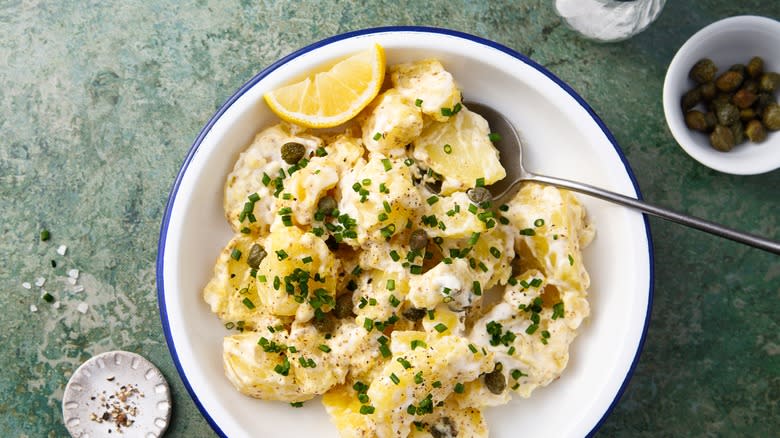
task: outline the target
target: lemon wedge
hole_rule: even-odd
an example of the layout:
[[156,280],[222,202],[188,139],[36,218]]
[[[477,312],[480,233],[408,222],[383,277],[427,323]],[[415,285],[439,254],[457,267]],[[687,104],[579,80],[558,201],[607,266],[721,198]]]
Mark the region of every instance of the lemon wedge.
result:
[[370,48],[355,54],[333,65],[329,70],[312,74],[300,82],[284,86],[264,94],[264,99],[273,112],[283,120],[302,126],[312,128],[325,128],[337,126],[352,119],[375,98],[380,90],[385,74],[385,50],[377,43]]

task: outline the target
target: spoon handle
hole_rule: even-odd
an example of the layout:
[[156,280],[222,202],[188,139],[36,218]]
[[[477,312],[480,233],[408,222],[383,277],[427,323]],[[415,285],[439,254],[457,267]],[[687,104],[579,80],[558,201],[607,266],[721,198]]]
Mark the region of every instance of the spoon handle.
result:
[[528,174],[524,180],[547,184],[567,189],[633,208],[655,216],[751,246],[780,255],[780,242],[752,234],[737,231],[706,220],[679,213],[619,194],[586,184],[553,177],[533,174]]

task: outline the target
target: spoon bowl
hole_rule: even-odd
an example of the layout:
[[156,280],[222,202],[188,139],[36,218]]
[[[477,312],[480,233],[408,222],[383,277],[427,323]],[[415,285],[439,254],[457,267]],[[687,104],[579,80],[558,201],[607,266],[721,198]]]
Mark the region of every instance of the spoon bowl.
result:
[[514,196],[519,189],[522,182],[528,181],[550,185],[588,195],[604,200],[633,208],[652,215],[773,253],[780,254],[780,242],[752,234],[737,231],[709,221],[680,213],[633,198],[586,184],[554,177],[535,174],[526,170],[523,165],[523,155],[521,137],[513,125],[502,114],[486,104],[475,102],[465,102],[466,106],[486,119],[493,132],[500,137],[494,143],[499,151],[501,162],[507,173],[505,178],[488,188],[493,196],[493,205],[501,205]]

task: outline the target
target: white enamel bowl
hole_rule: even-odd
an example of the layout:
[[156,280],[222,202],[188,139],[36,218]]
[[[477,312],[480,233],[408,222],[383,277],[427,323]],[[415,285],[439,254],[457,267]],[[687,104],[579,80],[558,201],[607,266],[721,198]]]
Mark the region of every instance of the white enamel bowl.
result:
[[687,154],[706,166],[724,173],[743,175],[760,174],[780,168],[780,132],[770,132],[767,140],[758,144],[747,141],[728,152],[720,152],[711,147],[707,135],[689,130],[685,124],[680,105],[681,96],[696,85],[688,76],[690,69],[701,58],[710,58],[718,67],[718,74],[725,72],[732,64],[746,64],[752,56],[760,56],[765,60],[765,71],[780,72],[780,22],[770,18],[755,16],[737,16],[724,19],[706,26],[688,39],[678,51],[668,67],[663,88],[663,102],[665,115],[668,126],[675,139]]
[[[389,64],[431,57],[438,58],[455,77],[466,97],[490,104],[513,121],[526,140],[527,168],[600,186],[631,196],[639,195],[630,167],[607,129],[590,108],[573,90],[538,64],[501,45],[466,34],[441,29],[398,27],[365,30],[330,38],[295,52],[264,70],[239,89],[207,123],[190,150],[174,184],[162,223],[157,264],[158,295],[162,322],[170,350],[181,377],[197,406],[219,435],[233,437],[338,436],[320,403],[315,400],[296,410],[285,403],[254,400],[239,394],[224,377],[221,361],[221,340],[228,332],[201,299],[201,291],[210,276],[216,256],[232,235],[222,211],[223,184],[240,151],[246,147],[256,132],[277,120],[261,99],[263,94],[320,65],[363,49],[375,41],[385,47]],[[517,399],[505,406],[486,409],[492,437],[533,436],[582,437],[594,432],[617,402],[637,362],[648,324],[652,293],[652,247],[647,223],[638,212],[581,196],[598,231],[597,236],[583,256],[592,280],[590,295],[592,311],[572,347],[570,362],[562,377],[549,386],[535,391],[530,399]]]

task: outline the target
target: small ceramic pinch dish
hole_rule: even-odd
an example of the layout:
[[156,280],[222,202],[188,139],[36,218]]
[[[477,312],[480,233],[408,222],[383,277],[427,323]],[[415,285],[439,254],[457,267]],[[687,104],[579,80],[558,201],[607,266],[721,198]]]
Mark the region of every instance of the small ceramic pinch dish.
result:
[[[739,175],[747,175],[765,173],[780,167],[780,132],[768,130],[766,139],[761,142],[752,142],[747,139],[727,152],[716,150],[710,143],[709,135],[689,129],[685,122],[685,115],[681,107],[681,97],[690,90],[696,88],[697,83],[688,76],[692,67],[703,58],[711,59],[717,68],[716,78],[736,64],[747,64],[752,57],[760,57],[764,60],[763,72],[780,72],[780,22],[770,18],[755,16],[735,16],[718,21],[703,28],[686,41],[678,51],[669,65],[665,79],[663,93],[663,102],[666,121],[673,136],[686,153],[704,165],[720,172]],[[773,100],[778,102],[778,86],[772,94]]]

